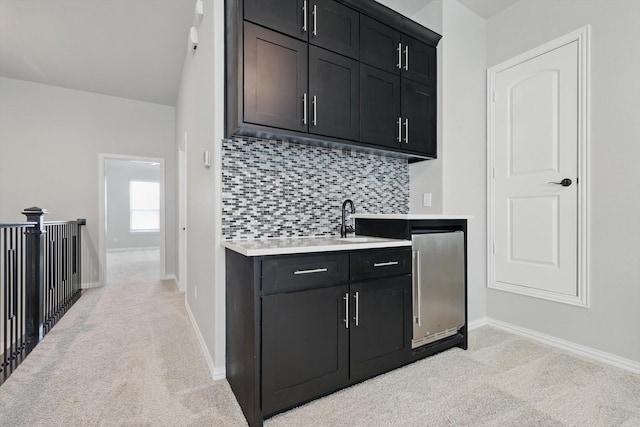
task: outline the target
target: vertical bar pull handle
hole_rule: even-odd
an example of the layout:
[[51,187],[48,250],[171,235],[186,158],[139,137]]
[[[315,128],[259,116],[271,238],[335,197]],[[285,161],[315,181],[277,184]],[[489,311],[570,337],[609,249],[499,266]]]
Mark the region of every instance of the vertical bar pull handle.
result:
[[359,326],[359,292],[355,292],[354,298],[355,300],[355,316],[354,318],[356,327]]
[[315,36],[317,36],[317,5],[314,4],[312,13],[313,15],[313,30],[312,34]]
[[402,135],[401,137],[402,131],[402,119],[403,118],[399,117],[397,122],[398,126],[398,133],[397,140],[398,142],[402,142]]
[[313,102],[313,123],[312,121],[313,126],[317,126],[317,95],[316,97],[314,94],[312,104]]
[[412,278],[414,307],[413,308],[414,322],[419,326],[421,326],[421,308],[420,269],[420,251],[416,250],[417,251],[413,251],[413,259],[414,273]]
[[307,123],[307,93],[304,93],[303,96],[303,124],[306,125]]
[[405,137],[404,142],[408,144],[409,142],[409,119],[407,118],[404,123],[405,129]]
[[409,69],[409,46],[405,46],[404,52],[405,54],[405,63],[404,67],[407,72]]
[[303,26],[302,28],[303,32],[307,32],[308,25],[307,8],[307,0],[304,0],[302,9],[303,17]]
[[402,44],[400,43],[398,43],[398,49],[397,47],[398,57],[397,68],[400,69],[402,68]]
[[343,299],[345,302],[345,318],[342,320],[346,323],[345,324],[346,329],[349,329],[349,293],[345,293],[343,297]]

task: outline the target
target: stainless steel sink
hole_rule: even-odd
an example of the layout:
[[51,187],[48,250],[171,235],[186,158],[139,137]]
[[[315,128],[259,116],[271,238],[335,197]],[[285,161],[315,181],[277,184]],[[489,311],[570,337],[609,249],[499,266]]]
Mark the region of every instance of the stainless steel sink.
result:
[[385,240],[385,239],[377,237],[360,236],[356,236],[354,237],[337,238],[337,240],[342,241],[354,243],[363,243],[380,242]]

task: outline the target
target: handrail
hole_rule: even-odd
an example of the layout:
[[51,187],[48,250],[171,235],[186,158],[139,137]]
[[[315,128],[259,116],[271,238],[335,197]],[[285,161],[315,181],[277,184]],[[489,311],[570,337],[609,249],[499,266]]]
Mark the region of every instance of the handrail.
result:
[[8,228],[21,227],[25,226],[27,227],[37,225],[37,222],[11,222],[9,223],[0,223],[0,228]]

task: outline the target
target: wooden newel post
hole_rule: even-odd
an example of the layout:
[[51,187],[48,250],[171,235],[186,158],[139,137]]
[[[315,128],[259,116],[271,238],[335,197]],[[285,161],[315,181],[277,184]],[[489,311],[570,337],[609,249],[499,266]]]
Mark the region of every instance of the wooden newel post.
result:
[[22,213],[27,216],[27,221],[35,223],[34,225],[26,229],[26,258],[27,262],[26,269],[25,309],[26,319],[26,323],[25,327],[27,346],[27,353],[31,351],[43,337],[44,295],[44,250],[45,246],[44,237],[44,215],[48,214],[47,210],[35,207],[25,209]]

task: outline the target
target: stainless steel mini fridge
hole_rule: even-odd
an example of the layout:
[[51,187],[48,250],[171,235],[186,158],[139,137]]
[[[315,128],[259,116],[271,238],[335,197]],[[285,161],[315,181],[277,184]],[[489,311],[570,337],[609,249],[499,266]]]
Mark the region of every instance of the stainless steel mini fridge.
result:
[[464,231],[413,230],[412,235],[413,263],[413,332],[412,349],[430,343],[454,335],[465,324],[465,270]]

